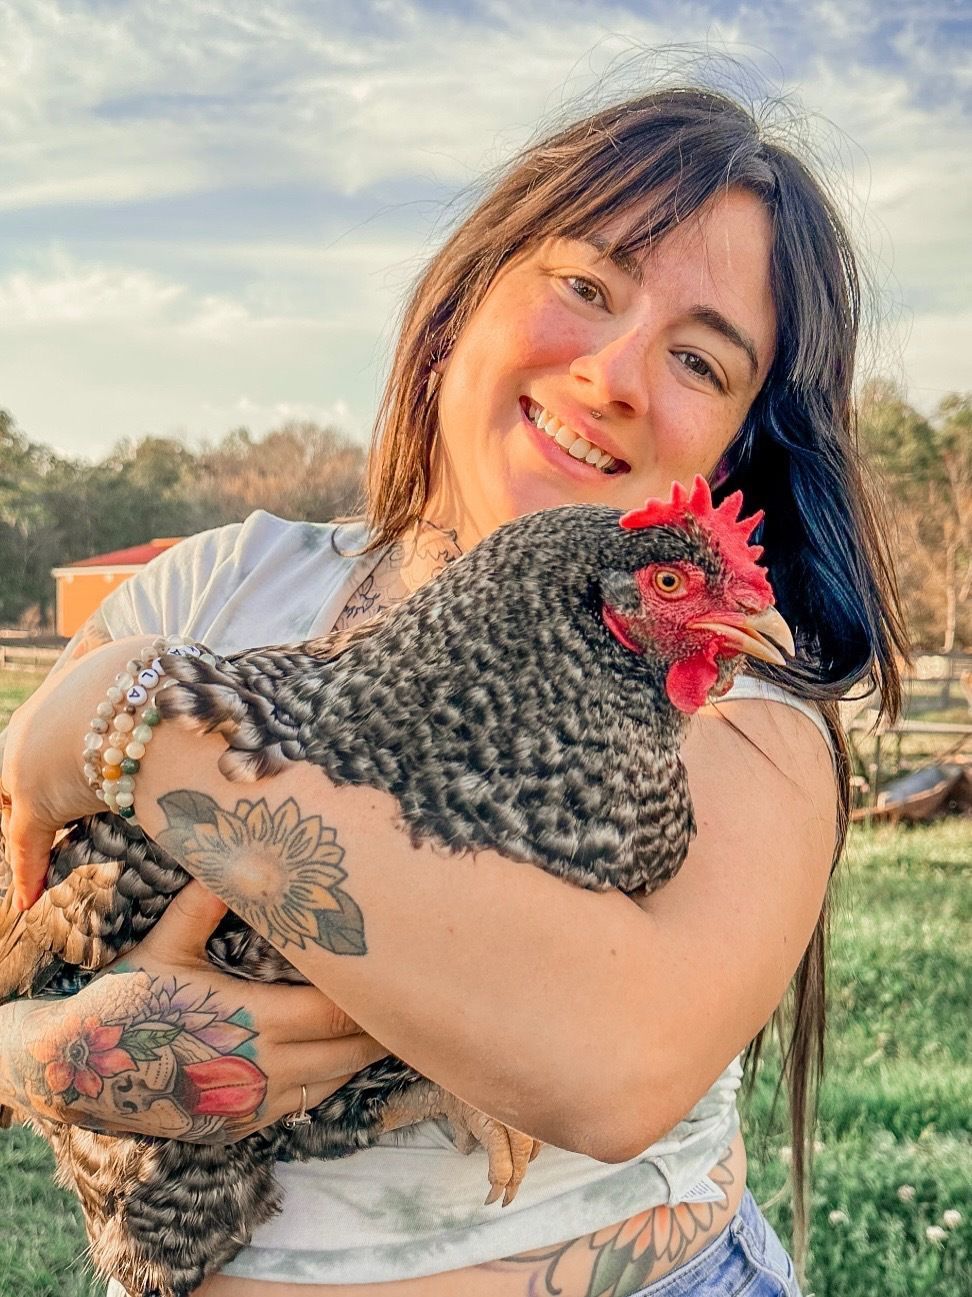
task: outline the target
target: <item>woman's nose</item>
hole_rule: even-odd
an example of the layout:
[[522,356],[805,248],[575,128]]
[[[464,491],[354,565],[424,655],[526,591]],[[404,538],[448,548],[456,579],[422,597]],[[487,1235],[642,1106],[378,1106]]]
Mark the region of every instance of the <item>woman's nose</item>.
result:
[[608,338],[601,338],[596,348],[574,360],[570,367],[570,373],[583,387],[582,401],[598,408],[612,407],[628,415],[644,415],[649,409],[649,341],[643,324]]

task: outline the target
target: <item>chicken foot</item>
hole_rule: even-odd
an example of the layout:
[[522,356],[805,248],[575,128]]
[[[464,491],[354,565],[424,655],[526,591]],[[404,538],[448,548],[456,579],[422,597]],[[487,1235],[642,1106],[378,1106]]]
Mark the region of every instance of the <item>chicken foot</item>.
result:
[[483,1147],[489,1159],[488,1177],[491,1187],[484,1205],[495,1203],[502,1193],[504,1207],[512,1202],[524,1177],[528,1165],[536,1156],[542,1146],[541,1142],[507,1126],[461,1100],[432,1082],[423,1081],[417,1083],[386,1106],[382,1114],[382,1133],[409,1126],[422,1120],[443,1117],[450,1122],[458,1150],[468,1155],[477,1145]]

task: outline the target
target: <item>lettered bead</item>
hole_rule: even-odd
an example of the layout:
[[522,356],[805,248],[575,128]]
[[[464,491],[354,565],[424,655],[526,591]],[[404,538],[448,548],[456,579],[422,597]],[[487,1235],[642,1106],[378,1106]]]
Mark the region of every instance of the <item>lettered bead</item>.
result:
[[120,732],[127,733],[131,731],[135,725],[135,721],[134,717],[127,713],[121,713],[115,719],[115,729]]
[[154,670],[160,678],[165,674],[165,669],[159,657],[156,657],[150,664],[152,670]]
[[140,768],[140,761],[127,757],[121,763],[121,768],[124,775],[133,776],[139,772]]
[[148,691],[142,686],[134,683],[126,692],[126,700],[128,704],[133,707],[137,707],[143,705],[148,699]]
[[152,740],[153,734],[153,730],[149,725],[141,724],[136,726],[132,732],[132,739],[144,745],[148,744]]
[[114,781],[119,779],[122,773],[120,765],[111,764],[111,765],[106,764],[103,768],[103,777],[105,781]]
[[96,714],[103,719],[110,720],[114,714],[114,707],[109,701],[105,701],[98,704],[96,708]]
[[141,716],[141,720],[144,725],[155,728],[160,722],[162,718],[159,710],[155,707],[148,707],[143,712]]
[[138,683],[147,690],[154,688],[158,683],[160,676],[153,668],[148,667],[139,672],[138,678]]
[[[103,755],[103,760],[105,764],[111,766],[120,765],[126,754],[127,753],[116,747],[109,747],[104,750]],[[141,756],[142,752],[137,754],[128,754]]]
[[123,755],[135,760],[139,760],[144,756],[145,750],[145,745],[137,741],[132,741],[126,746],[124,754],[119,753],[119,761]]
[[115,678],[115,685],[124,693],[134,685],[134,678],[129,672],[121,672]]
[[130,792],[122,792],[120,791],[116,793],[115,800],[120,808],[129,807],[134,804],[134,795]]

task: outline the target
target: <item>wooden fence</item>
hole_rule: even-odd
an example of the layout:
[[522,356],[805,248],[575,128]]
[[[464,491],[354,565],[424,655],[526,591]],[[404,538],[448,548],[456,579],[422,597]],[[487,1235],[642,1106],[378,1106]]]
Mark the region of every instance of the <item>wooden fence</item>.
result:
[[59,658],[61,650],[56,648],[25,647],[0,645],[0,670],[7,669],[15,669],[19,670],[32,668],[49,670]]

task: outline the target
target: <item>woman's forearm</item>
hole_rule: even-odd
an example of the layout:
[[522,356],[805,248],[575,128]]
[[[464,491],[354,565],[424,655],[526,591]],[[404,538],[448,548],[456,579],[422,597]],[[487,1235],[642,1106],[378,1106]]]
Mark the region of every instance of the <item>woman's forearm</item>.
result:
[[491,852],[459,857],[426,842],[413,849],[390,796],[364,787],[335,787],[314,767],[300,763],[256,784],[229,783],[215,768],[224,743],[166,724],[159,729],[138,781],[138,812],[141,825],[386,1047],[476,1107],[538,1138],[606,1160],[630,1157],[663,1132],[638,1105],[652,1069],[631,1038],[636,1023],[644,1020],[644,999],[632,985],[631,953],[645,948],[649,918],[616,892],[597,896]]
[[0,1106],[12,1109],[20,1116],[28,1116],[33,1111],[41,1111],[44,1096],[36,1089],[38,1067],[29,1050],[27,1042],[32,1033],[29,1029],[43,1013],[45,1006],[43,1002],[29,1001],[18,1001],[0,1005]]

